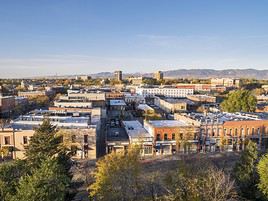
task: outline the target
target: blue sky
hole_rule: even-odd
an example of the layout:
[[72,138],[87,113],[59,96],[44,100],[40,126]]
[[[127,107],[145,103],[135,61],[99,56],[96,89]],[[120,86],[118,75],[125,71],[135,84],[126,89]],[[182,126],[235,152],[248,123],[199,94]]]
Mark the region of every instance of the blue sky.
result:
[[164,70],[186,68],[209,68],[213,69],[242,68],[268,69],[268,1],[264,0],[255,1],[251,0],[149,0],[25,0],[1,0],[0,5],[0,77],[17,77],[43,75],[84,74],[121,69],[125,72],[151,72],[157,70]]

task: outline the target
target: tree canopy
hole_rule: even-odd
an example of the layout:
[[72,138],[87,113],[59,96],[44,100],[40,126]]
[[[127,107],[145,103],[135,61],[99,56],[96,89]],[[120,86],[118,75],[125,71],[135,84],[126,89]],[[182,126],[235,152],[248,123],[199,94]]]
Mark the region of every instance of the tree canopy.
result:
[[233,91],[229,93],[227,99],[224,100],[221,105],[222,110],[228,112],[254,112],[256,108],[257,101],[254,95],[252,95],[250,91],[246,90],[236,90],[238,91]]

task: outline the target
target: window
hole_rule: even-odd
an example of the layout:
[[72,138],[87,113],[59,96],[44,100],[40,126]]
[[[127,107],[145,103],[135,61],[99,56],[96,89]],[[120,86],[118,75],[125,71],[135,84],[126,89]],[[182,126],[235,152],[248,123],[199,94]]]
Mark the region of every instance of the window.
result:
[[232,135],[232,129],[230,129],[230,135]]
[[246,135],[249,135],[250,131],[250,129],[248,127],[247,130]]
[[236,137],[238,133],[238,129],[236,127],[235,131],[235,135]]
[[84,135],[84,143],[88,143],[88,135]]
[[160,141],[160,134],[157,134],[156,140],[159,141]]
[[8,136],[6,137],[4,137],[5,146],[6,145],[10,145],[10,137]]
[[224,136],[226,136],[227,129],[224,129]]
[[172,140],[175,140],[175,133],[172,133]]
[[150,146],[145,146],[144,149],[144,154],[152,154],[152,147]]
[[257,129],[257,134],[260,135],[260,128]]
[[167,134],[165,132],[164,136],[164,140],[168,140]]
[[23,144],[28,144],[28,137],[27,136],[23,136]]
[[253,127],[252,129],[252,135],[254,135],[255,134],[254,129]]
[[241,135],[244,136],[245,135],[244,130],[245,129],[241,128]]

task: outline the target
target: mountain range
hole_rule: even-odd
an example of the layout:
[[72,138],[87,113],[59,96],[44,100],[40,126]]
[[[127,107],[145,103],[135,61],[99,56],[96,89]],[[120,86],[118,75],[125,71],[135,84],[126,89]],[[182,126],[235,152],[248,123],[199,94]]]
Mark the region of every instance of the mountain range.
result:
[[[203,78],[203,79],[215,77],[234,78],[239,78],[260,79],[268,79],[268,70],[245,69],[229,69],[223,70],[203,69],[177,69],[179,70],[175,70],[163,71],[164,75],[164,77],[169,78]],[[154,73],[126,73],[122,72],[124,77],[135,76],[143,76],[152,77]],[[104,77],[106,78],[113,77],[113,72],[99,72],[101,73],[91,74],[92,77]]]

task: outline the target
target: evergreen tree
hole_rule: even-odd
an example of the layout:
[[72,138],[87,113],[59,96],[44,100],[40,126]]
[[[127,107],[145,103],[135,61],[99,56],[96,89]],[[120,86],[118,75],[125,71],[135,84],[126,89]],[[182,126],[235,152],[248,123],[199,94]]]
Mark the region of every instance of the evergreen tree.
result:
[[13,161],[6,163],[0,165],[0,200],[3,201],[9,201],[11,196],[15,194],[16,193],[16,189],[19,179],[28,172],[28,167],[27,169],[25,161],[21,160],[15,160],[17,161]]
[[59,146],[61,141],[60,137],[56,135],[56,128],[49,123],[51,122],[47,119],[45,119],[42,124],[38,129],[36,129],[34,134],[31,139],[28,147],[26,151],[26,154],[27,160],[29,164],[35,166],[33,167],[38,167],[41,163],[44,159],[45,160],[50,157],[56,156],[59,152]]
[[248,199],[257,200],[259,196],[258,191],[256,185],[258,182],[258,178],[256,172],[256,161],[258,157],[258,155],[257,146],[255,142],[249,141],[247,145],[241,155],[241,156],[234,169],[234,175],[236,179],[237,184],[239,188],[241,196],[242,196]]
[[23,200],[32,201],[64,201],[65,197],[70,181],[69,177],[65,174],[65,170],[63,168],[56,159],[47,158],[49,159],[43,161],[40,167],[34,170],[32,174],[21,178],[18,185],[17,190],[17,194],[10,200],[15,201],[19,201]]
[[257,171],[259,175],[260,180],[258,186],[259,189],[263,194],[268,201],[268,154],[267,154],[263,156],[262,156],[257,166]]

